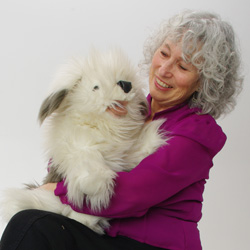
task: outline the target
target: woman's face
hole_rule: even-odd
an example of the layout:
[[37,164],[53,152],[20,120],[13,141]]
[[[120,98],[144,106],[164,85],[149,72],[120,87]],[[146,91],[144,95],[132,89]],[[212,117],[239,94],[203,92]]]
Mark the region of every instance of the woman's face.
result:
[[199,85],[199,77],[198,70],[191,63],[186,63],[182,58],[182,50],[179,44],[175,44],[169,40],[166,40],[155,53],[152,60],[152,64],[150,69],[149,84],[149,90],[152,97],[152,111],[157,112],[172,107],[185,101],[198,89]]

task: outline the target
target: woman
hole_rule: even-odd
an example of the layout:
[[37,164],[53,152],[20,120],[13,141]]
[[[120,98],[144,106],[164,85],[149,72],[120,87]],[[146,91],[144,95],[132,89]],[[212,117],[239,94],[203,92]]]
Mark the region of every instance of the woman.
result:
[[[234,33],[230,25],[220,20],[219,16],[209,13],[186,11],[174,17],[161,25],[159,30],[147,41],[145,48],[145,60],[141,67],[149,71],[149,111],[147,122],[161,118],[167,118],[166,122],[162,125],[162,129],[168,131],[170,138],[167,144],[145,159],[133,171],[119,173],[116,181],[115,194],[112,198],[108,208],[100,212],[93,212],[86,206],[81,210],[71,204],[67,199],[67,187],[64,182],[48,184],[42,187],[54,191],[64,204],[70,204],[75,211],[112,218],[110,228],[106,230],[107,235],[101,236],[96,234],[77,222],[61,216],[43,211],[29,210],[16,214],[7,227],[1,242],[0,250],[29,249],[115,249],[146,249],[197,250],[202,249],[197,224],[201,217],[202,196],[213,158],[222,148],[226,140],[226,136],[214,120],[234,108],[236,95],[241,88],[242,81],[239,75],[240,60],[235,43]],[[117,115],[117,111],[112,111]]]

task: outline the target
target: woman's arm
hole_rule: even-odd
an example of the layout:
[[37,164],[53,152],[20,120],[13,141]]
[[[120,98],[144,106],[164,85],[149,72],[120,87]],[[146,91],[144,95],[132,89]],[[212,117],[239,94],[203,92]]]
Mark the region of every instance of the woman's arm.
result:
[[54,192],[56,188],[58,183],[47,183],[39,187],[40,188],[50,191]]
[[78,212],[112,218],[133,217],[141,216],[146,213],[149,208],[158,204],[176,194],[183,189],[196,182],[203,179],[208,178],[208,174],[209,170],[212,165],[212,160],[205,147],[194,141],[185,137],[180,136],[176,136],[169,140],[168,145],[158,149],[158,151],[144,159],[136,168],[129,172],[119,172],[116,181],[115,192],[110,202],[110,206],[100,212],[93,211],[85,205],[82,209],[77,208],[67,200],[67,187],[63,181],[58,184],[55,190],[55,194],[60,197],[62,202],[69,205]]

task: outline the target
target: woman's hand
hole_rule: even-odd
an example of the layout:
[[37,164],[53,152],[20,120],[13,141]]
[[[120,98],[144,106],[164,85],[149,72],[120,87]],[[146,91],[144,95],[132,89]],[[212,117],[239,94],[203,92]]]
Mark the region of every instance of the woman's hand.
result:
[[56,190],[57,183],[48,183],[46,184],[45,184],[39,187],[41,189],[43,189],[54,192],[55,188]]

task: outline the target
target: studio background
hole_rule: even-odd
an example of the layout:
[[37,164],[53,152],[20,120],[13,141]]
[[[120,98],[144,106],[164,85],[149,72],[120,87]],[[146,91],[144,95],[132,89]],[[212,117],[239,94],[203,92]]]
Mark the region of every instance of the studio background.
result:
[[[158,26],[161,21],[185,9],[207,10],[216,12],[232,24],[240,41],[245,79],[244,89],[238,100],[238,104],[234,111],[223,119],[217,120],[229,138],[224,148],[214,160],[214,166],[210,172],[210,177],[205,189],[203,211],[203,217],[199,225],[204,250],[250,250],[250,185],[249,176],[250,152],[249,148],[250,132],[249,126],[250,122],[249,65],[250,52],[249,11],[249,4],[247,0],[214,0],[206,1],[198,0],[180,1],[156,0],[25,0],[9,0],[0,2],[0,149],[0,192],[8,187],[21,187],[23,183],[29,183],[33,181],[41,182],[46,173],[46,162],[43,154],[41,132],[37,119],[38,112],[42,101],[46,96],[49,85],[56,71],[61,64],[73,56],[85,56],[92,45],[104,50],[113,45],[122,47],[136,65],[142,57],[142,50],[143,44],[151,29]],[[0,236],[6,225],[0,223]]]

